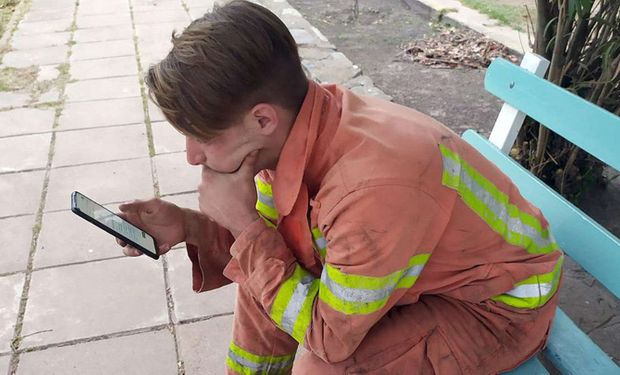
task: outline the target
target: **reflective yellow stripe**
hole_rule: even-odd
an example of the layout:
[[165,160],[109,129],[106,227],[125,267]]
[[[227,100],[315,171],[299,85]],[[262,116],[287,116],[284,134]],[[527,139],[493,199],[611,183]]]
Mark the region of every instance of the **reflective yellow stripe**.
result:
[[324,236],[318,227],[313,229],[312,228],[312,233],[315,243],[315,244],[322,259],[325,259],[327,247],[327,242]]
[[370,314],[379,310],[384,307],[395,289],[410,288],[414,285],[428,260],[431,254],[420,254],[411,258],[407,267],[384,277],[361,276],[345,273],[327,263],[322,270],[319,298],[334,309],[346,314]]
[[265,182],[258,176],[255,177],[255,182],[257,190],[257,195],[256,210],[264,217],[272,221],[276,221],[279,216],[274,204],[273,200],[273,196],[272,189],[271,185]]
[[537,308],[544,305],[554,295],[558,288],[564,256],[562,255],[557,261],[553,271],[545,274],[535,275],[528,278],[517,283],[513,289],[503,294],[492,298],[492,300],[501,302],[513,307],[530,309]]
[[226,361],[227,366],[234,371],[240,374],[246,375],[257,374],[281,374],[288,373],[292,367],[295,354],[293,354],[282,356],[262,356],[251,353],[231,342]]
[[307,330],[310,324],[312,313],[312,307],[319,288],[319,281],[308,272],[298,265],[296,265],[293,275],[281,285],[271,308],[270,316],[275,323],[283,330],[288,333],[297,341],[302,344]]
[[549,232],[547,228],[543,228],[541,222],[535,217],[521,210],[509,201],[509,197],[491,182],[479,173],[457,154],[443,145],[439,145],[443,158],[443,172],[442,183],[446,186],[456,190],[465,203],[485,221],[489,226],[503,237],[506,242],[516,246],[522,247],[528,252],[533,254],[548,253],[559,249]]

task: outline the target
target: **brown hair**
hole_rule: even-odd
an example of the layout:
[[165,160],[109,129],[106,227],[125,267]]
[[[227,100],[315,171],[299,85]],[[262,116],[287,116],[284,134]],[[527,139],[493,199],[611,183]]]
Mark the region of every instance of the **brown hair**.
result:
[[173,32],[172,37],[173,48],[161,62],[150,67],[145,78],[151,99],[160,107],[167,120],[178,130],[185,135],[204,140],[214,137],[222,130],[238,121],[244,113],[258,103],[276,104],[293,111],[298,111],[307,91],[308,83],[302,68],[295,41],[281,20],[264,7],[245,1],[235,0],[222,7],[215,7],[213,11],[194,21],[179,35]]

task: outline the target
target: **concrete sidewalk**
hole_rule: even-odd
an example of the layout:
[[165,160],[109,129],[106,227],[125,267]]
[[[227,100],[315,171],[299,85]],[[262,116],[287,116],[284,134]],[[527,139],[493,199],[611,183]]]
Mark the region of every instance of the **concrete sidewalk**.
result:
[[[111,237],[69,212],[69,195],[75,189],[115,210],[119,202],[157,195],[185,207],[197,208],[195,191],[201,172],[185,163],[184,139],[169,126],[155,107],[148,103],[142,78],[145,69],[168,53],[171,30],[182,30],[188,23],[211,9],[214,1],[185,0],[32,0],[24,17],[8,41],[11,49],[3,55],[1,69],[34,70],[39,82],[35,91],[0,92],[0,241],[2,245],[0,275],[0,374],[184,374],[222,374],[230,336],[235,294],[234,285],[198,295],[191,292],[191,268],[183,247],[174,250],[157,262],[145,257],[135,259],[125,258]],[[361,93],[386,97],[370,80],[285,1],[261,1],[285,21],[298,42],[309,74],[318,81],[343,83]]]

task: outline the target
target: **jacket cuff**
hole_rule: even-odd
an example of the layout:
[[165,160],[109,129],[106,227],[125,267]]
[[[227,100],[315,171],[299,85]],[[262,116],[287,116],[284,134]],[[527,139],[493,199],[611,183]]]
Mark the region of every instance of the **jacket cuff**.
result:
[[281,235],[275,228],[270,227],[261,219],[257,219],[241,233],[231,247],[230,251],[233,258],[229,263],[224,272],[225,276],[241,285],[247,283],[252,285],[252,289],[259,289],[275,277],[276,278],[288,268],[296,260],[288,248]]

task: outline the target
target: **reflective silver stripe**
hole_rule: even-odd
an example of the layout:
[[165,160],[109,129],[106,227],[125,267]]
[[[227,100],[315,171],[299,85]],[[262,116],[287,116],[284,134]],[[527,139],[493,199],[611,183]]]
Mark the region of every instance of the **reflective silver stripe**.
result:
[[405,271],[400,277],[390,282],[382,289],[374,289],[352,288],[341,285],[330,278],[325,268],[324,267],[321,276],[321,281],[331,292],[338,299],[350,302],[363,303],[369,303],[383,300],[389,297],[399,282],[406,277],[410,277],[419,276],[425,265],[414,265]]
[[300,312],[307,297],[312,284],[315,278],[309,275],[302,278],[298,284],[297,284],[284,312],[282,318],[282,328],[288,333],[292,335],[295,323]]
[[552,240],[543,238],[537,229],[523,222],[518,218],[511,217],[508,214],[506,205],[498,201],[485,189],[476,182],[465,170],[461,168],[461,164],[451,158],[444,155],[443,160],[444,169],[454,177],[460,177],[461,183],[469,189],[479,199],[483,202],[485,206],[493,212],[498,219],[505,223],[509,230],[515,233],[526,236],[532,239],[536,245],[542,248],[546,247],[550,244]]
[[325,238],[321,236],[321,237],[315,239],[315,241],[317,245],[320,249],[325,249],[327,246],[327,242]]
[[249,360],[238,355],[229,348],[228,355],[230,359],[244,367],[248,368],[255,372],[274,370],[281,370],[291,366],[293,362],[293,358],[287,361],[281,362],[273,362],[257,363]]
[[259,201],[264,204],[272,208],[275,208],[274,202],[272,197],[263,193],[258,190],[257,189],[258,199]]
[[534,298],[548,295],[552,289],[552,283],[541,283],[539,284],[527,284],[518,286],[504,294],[519,298]]

